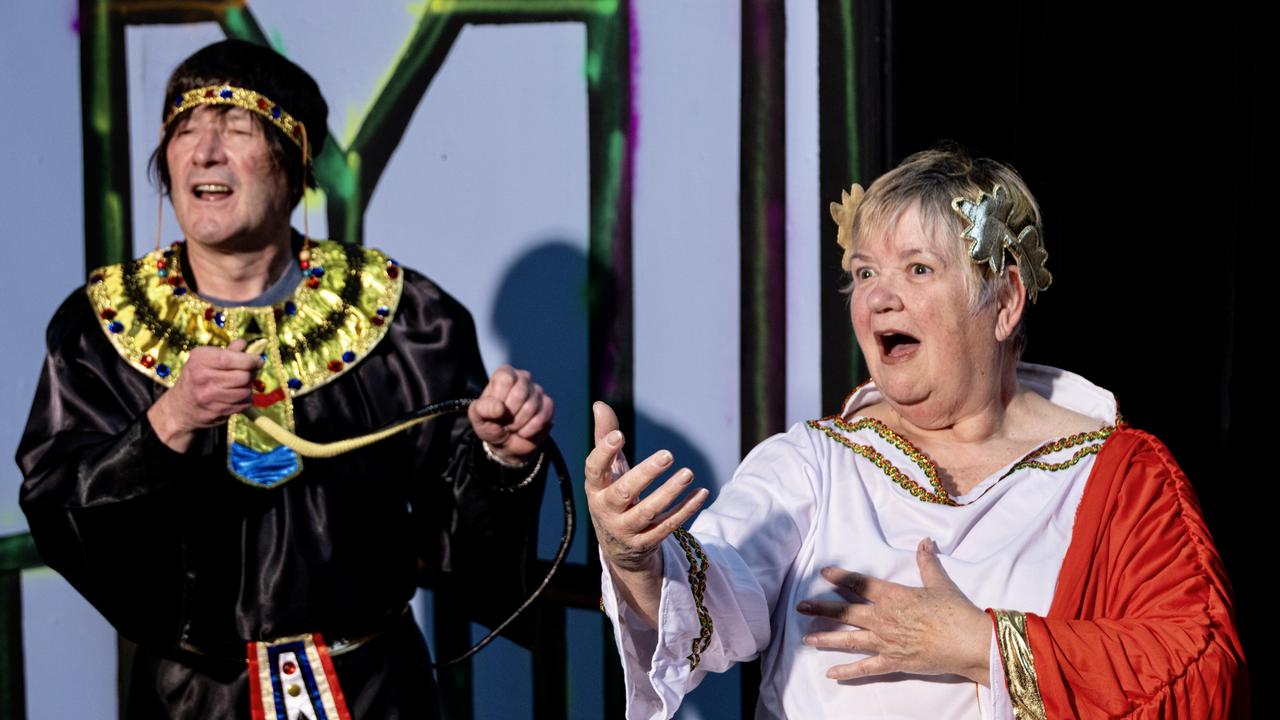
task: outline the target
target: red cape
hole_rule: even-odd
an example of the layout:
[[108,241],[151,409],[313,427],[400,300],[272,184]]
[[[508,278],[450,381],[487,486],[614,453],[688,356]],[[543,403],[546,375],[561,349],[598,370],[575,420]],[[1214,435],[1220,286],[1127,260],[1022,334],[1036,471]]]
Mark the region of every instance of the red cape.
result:
[[1124,426],[1112,435],[1098,456],[1077,512],[1071,544],[1065,556],[1048,616],[1025,616],[1040,691],[1048,718],[1137,717],[1184,718],[1248,717],[1249,692],[1242,650],[1235,628],[1229,583],[1188,480],[1164,445],[1148,434]]

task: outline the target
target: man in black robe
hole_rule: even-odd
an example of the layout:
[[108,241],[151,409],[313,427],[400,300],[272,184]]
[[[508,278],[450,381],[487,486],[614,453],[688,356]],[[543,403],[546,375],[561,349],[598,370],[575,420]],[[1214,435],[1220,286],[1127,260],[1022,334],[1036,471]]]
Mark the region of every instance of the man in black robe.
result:
[[[227,40],[198,51],[175,70],[166,92],[165,133],[153,160],[186,239],[130,262],[97,270],[62,305],[47,328],[48,355],[17,458],[24,476],[20,499],[41,554],[137,646],[127,704],[129,718],[192,717],[432,718],[439,713],[427,650],[406,606],[419,582],[427,577],[507,580],[503,588],[478,587],[479,604],[516,606],[523,570],[532,556],[542,477],[540,447],[551,427],[552,402],[525,372],[503,366],[487,381],[469,312],[434,283],[375,250],[309,240],[290,229],[289,216],[311,179],[310,162],[325,141],[327,108],[312,77],[271,50]],[[365,434],[431,402],[475,397],[466,415],[437,421],[360,450],[326,459],[305,458],[263,433],[247,416],[264,416],[310,440],[324,442]],[[258,339],[266,340],[261,352],[243,352]]]

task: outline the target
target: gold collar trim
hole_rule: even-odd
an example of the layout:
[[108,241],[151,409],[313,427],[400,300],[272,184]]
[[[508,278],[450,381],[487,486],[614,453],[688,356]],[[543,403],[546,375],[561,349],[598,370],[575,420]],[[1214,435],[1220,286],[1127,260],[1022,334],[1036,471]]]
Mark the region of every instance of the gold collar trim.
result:
[[235,338],[268,338],[267,361],[275,388],[267,388],[260,379],[255,382],[255,405],[259,395],[285,393],[292,397],[303,395],[339,377],[365,357],[385,335],[397,309],[403,286],[403,274],[397,262],[377,250],[330,241],[314,242],[309,263],[303,263],[303,279],[289,298],[273,306],[215,306],[189,290],[182,274],[180,245],[154,251],[139,259],[105,267],[91,273],[86,290],[104,333],[122,358],[140,372],[168,388],[178,379],[191,349],[200,346],[224,347]]
[[[1115,425],[1105,425],[1093,431],[1082,432],[1047,442],[1028,453],[1012,465],[979,495],[963,503],[957,502],[948,492],[942,482],[936,464],[922,451],[887,425],[874,418],[860,417],[851,422],[837,415],[809,421],[808,426],[821,432],[829,438],[868,460],[894,482],[922,502],[956,507],[971,504],[1015,472],[1024,469],[1032,469],[1054,472],[1069,469],[1086,457],[1097,454],[1106,440],[1115,430]],[[865,429],[873,432],[896,449],[920,470],[929,483],[928,489],[869,444],[855,442],[853,438]],[[1044,457],[1078,447],[1073,455],[1058,462],[1046,462]]]

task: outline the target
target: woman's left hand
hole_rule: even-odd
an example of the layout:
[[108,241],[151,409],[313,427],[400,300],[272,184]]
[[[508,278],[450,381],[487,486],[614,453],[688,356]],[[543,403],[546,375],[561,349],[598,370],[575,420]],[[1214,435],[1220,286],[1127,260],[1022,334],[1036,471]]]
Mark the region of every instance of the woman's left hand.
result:
[[989,683],[989,656],[992,627],[988,615],[968,600],[946,573],[938,559],[936,543],[926,538],[917,547],[917,562],[924,587],[910,587],[833,567],[824,568],[821,574],[845,596],[856,595],[860,600],[849,602],[810,599],[799,603],[797,610],[804,614],[832,618],[856,629],[806,634],[804,642],[811,646],[873,654],[857,662],[832,667],[826,675],[835,680],[846,680],[897,672],[931,675],[958,674],[984,685]]

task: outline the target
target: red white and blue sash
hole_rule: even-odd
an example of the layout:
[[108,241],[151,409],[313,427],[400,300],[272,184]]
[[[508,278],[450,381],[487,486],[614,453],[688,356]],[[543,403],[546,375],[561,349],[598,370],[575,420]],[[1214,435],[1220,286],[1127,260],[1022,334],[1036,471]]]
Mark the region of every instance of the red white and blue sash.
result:
[[351,720],[328,650],[320,633],[289,637],[270,642],[252,642],[247,644],[248,671],[251,690],[251,712],[253,720]]

